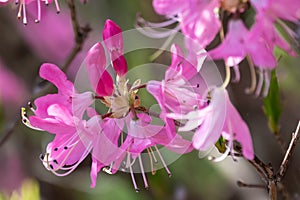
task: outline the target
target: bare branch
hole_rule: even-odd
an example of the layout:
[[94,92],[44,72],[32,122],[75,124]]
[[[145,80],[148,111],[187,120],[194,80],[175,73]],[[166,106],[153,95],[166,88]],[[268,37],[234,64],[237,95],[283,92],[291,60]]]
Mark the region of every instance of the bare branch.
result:
[[268,188],[264,185],[258,184],[248,184],[241,181],[237,181],[237,185],[240,187],[253,188],[265,189]]
[[292,138],[283,160],[281,164],[278,172],[277,173],[277,181],[280,182],[284,176],[286,172],[287,168],[292,156],[298,140],[299,138],[300,120],[296,129],[295,133],[292,133]]

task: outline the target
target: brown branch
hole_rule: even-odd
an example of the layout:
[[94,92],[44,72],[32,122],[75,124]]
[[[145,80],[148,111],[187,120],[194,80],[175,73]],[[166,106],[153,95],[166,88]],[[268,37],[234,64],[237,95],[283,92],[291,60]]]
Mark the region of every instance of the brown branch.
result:
[[292,134],[292,138],[283,160],[281,164],[278,172],[277,173],[277,181],[280,182],[284,176],[286,172],[287,168],[292,156],[296,146],[297,142],[299,138],[300,120],[299,122],[295,132]]
[[237,185],[240,187],[254,188],[265,189],[266,189],[266,186],[265,185],[257,184],[248,184],[241,181],[237,181]]
[[[282,180],[285,175],[292,156],[294,152],[298,139],[299,141],[300,134],[299,136],[300,126],[300,120],[299,122],[295,132],[292,135],[292,137],[288,148],[286,151],[285,155],[277,173],[275,173],[271,164],[266,165],[265,163],[260,160],[256,155],[253,160],[248,160],[250,164],[254,166],[256,170],[259,174],[266,182],[265,188],[267,188],[269,196],[269,199],[274,200],[278,199],[277,198],[277,191],[281,193],[285,200],[286,199],[290,199],[290,196],[288,192],[282,183]],[[238,184],[240,186],[250,187],[254,188],[256,186],[260,186],[258,185],[253,185],[245,184],[239,181]],[[240,145],[235,145],[235,149],[239,154],[241,151],[241,149]]]

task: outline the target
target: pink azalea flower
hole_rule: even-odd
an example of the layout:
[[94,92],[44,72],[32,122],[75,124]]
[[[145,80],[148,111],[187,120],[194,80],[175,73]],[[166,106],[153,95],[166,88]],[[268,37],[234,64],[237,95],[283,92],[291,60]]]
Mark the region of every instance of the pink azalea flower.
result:
[[243,154],[245,158],[249,159],[253,159],[254,153],[252,145],[252,142],[249,130],[247,126],[231,103],[226,90],[220,88],[216,88],[211,91],[211,101],[206,107],[192,111],[186,115],[182,115],[174,113],[167,114],[169,118],[188,120],[184,125],[178,129],[183,132],[190,131],[197,129],[193,137],[193,146],[197,149],[202,151],[206,151],[215,144],[221,135],[229,141],[227,151],[225,155],[226,157],[230,150],[233,149],[233,141],[236,140],[241,143],[243,150]]
[[[177,153],[185,153],[192,150],[190,142],[182,139],[182,137],[176,134],[174,122],[173,123],[172,132],[160,125],[151,124],[151,117],[138,111],[140,107],[140,100],[137,93],[138,89],[141,84],[141,80],[136,80],[130,86],[127,79],[126,81],[127,65],[123,52],[123,39],[121,33],[121,29],[112,20],[107,20],[103,32],[104,44],[109,53],[112,65],[117,75],[115,83],[106,68],[106,59],[103,47],[100,43],[95,44],[90,50],[87,57],[86,62],[91,84],[93,89],[97,94],[95,98],[100,100],[104,105],[108,107],[108,112],[102,115],[104,122],[101,130],[102,134],[94,145],[93,154],[93,161],[91,173],[92,183],[91,187],[95,187],[97,174],[102,169],[109,173],[114,173],[120,168],[125,158],[125,163],[133,163],[137,158],[141,168],[146,189],[148,185],[140,155],[145,150],[152,151],[151,147],[155,147],[159,144]],[[135,189],[138,190],[134,177],[131,164],[126,164],[125,169],[129,169]],[[159,152],[158,153],[162,162],[165,163]],[[118,141],[121,140],[121,145],[118,149]],[[168,173],[170,173],[166,165],[164,164]],[[125,136],[124,130],[127,130],[127,135]],[[99,114],[92,112],[93,116]],[[108,149],[112,155],[107,153]]]
[[[80,135],[77,127],[83,122],[82,117],[85,110],[92,102],[92,94],[88,92],[80,94],[76,93],[72,82],[68,81],[65,74],[56,66],[52,64],[43,64],[40,69],[40,76],[45,79],[53,83],[58,89],[57,94],[49,94],[39,98],[34,101],[35,109],[31,106],[34,115],[28,118],[27,114],[23,111],[23,122],[30,127],[34,129],[47,131],[55,135],[54,140],[50,143],[47,146],[45,155],[41,155],[41,159],[48,170],[59,176],[64,176],[69,174],[76,169],[76,168],[84,159],[88,155],[92,148],[90,136],[88,135]],[[58,173],[59,170],[67,171],[63,173]]]
[[228,65],[233,66],[238,64],[244,59],[247,54],[251,57],[255,65],[265,68],[274,68],[276,65],[276,59],[273,54],[273,50],[268,47],[266,42],[260,37],[258,37],[257,32],[259,29],[256,29],[257,31],[249,31],[245,26],[242,20],[231,20],[229,23],[228,33],[226,35],[224,40],[221,45],[214,49],[209,52],[209,55],[214,59],[218,59],[222,58],[226,60]]

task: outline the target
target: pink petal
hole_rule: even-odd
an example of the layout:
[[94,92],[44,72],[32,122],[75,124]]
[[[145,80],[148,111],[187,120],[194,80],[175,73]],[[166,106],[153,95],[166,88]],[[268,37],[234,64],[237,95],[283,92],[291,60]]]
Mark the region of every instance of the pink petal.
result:
[[254,153],[251,136],[249,129],[247,125],[243,119],[241,117],[238,112],[235,108],[230,101],[227,91],[226,94],[226,111],[227,111],[226,115],[227,115],[223,130],[225,134],[229,134],[229,139],[233,140],[234,139],[238,141],[242,146],[242,150],[243,154],[246,158],[250,160],[254,158]]
[[48,63],[44,63],[40,68],[40,72],[39,73],[41,78],[45,78],[44,79],[49,81],[55,85],[58,89],[58,93],[65,95],[71,96],[74,90],[74,86],[73,86],[72,82],[68,81],[66,75],[62,72],[60,68],[53,64]]
[[224,59],[228,62],[226,62],[229,66],[233,66],[238,64],[243,60],[246,55],[246,50],[245,45],[248,45],[248,41],[245,41],[245,37],[248,33],[249,32],[243,23],[242,20],[231,20],[229,23],[228,27],[228,31],[223,42],[216,48],[210,51],[209,50],[209,55],[214,59]]
[[219,31],[221,25],[218,17],[215,13],[215,9],[219,7],[219,0],[211,0],[213,1],[194,2],[189,8],[188,12],[183,14],[182,23],[181,21],[182,32],[191,38],[197,41],[198,44],[204,49],[214,38]]
[[155,10],[158,14],[163,15],[172,16],[177,14],[186,8],[188,5],[189,4],[188,1],[184,0],[154,0],[153,2],[153,6]]
[[70,113],[72,112],[71,110],[72,106],[71,105],[71,101],[67,101],[70,100],[64,96],[57,94],[48,94],[48,95],[40,97],[36,99],[35,98],[34,105],[36,106],[36,110],[34,114],[39,117],[44,118],[50,117],[49,116],[48,110],[49,106],[50,106],[54,104],[58,104],[67,108],[68,108]]
[[90,174],[91,179],[91,183],[90,187],[93,188],[96,186],[97,178],[97,176],[99,172],[105,165],[100,162],[95,158],[92,155],[92,164]]
[[222,131],[223,125],[224,127],[226,108],[225,97],[225,93],[223,89],[217,88],[212,91],[212,99],[210,104],[208,105],[210,106],[212,111],[205,117],[205,119],[200,127],[199,127],[194,135],[193,140],[193,144],[196,149],[204,151],[208,150],[211,146],[213,146],[220,136]]
[[109,73],[107,71],[103,71],[103,72],[99,80],[97,85],[96,92],[99,96],[108,96],[112,95],[114,88],[113,84],[113,80]]
[[114,51],[111,54],[111,58],[114,69],[118,75],[122,76],[126,74],[128,70],[127,63],[127,62],[125,58],[121,53],[121,56],[118,52]]
[[108,19],[105,23],[103,33],[102,31],[103,38],[105,45],[108,49],[110,51],[118,49],[119,49],[121,53],[123,50],[123,44],[122,31],[120,27],[114,22],[113,21]]
[[63,123],[60,121],[54,118],[41,118],[34,116],[30,116],[29,119],[32,126],[39,128],[53,134],[64,134],[72,132],[75,132],[76,130],[73,126]]
[[105,70],[106,66],[106,58],[104,49],[101,43],[96,43],[89,51],[86,58],[86,63],[92,88],[93,88],[95,92],[100,78]]

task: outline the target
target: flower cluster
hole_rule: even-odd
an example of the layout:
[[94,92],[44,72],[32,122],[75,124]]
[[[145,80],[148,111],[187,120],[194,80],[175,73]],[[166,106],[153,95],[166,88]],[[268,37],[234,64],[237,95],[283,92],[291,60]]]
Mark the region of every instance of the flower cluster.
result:
[[[274,1],[270,0],[240,0],[236,1],[226,0],[194,0],[190,1],[180,0],[153,0],[153,7],[158,14],[166,16],[170,20],[160,23],[149,23],[139,17],[138,22],[144,26],[157,27],[167,27],[172,24],[179,23],[174,30],[181,30],[183,34],[197,42],[199,46],[206,48],[216,37],[219,32],[222,42],[220,45],[208,52],[212,59],[224,59],[227,66],[233,66],[237,74],[237,81],[239,78],[238,64],[247,56],[250,65],[256,65],[260,71],[260,78],[257,87],[256,95],[259,95],[265,79],[265,89],[264,94],[268,92],[269,78],[269,69],[273,69],[277,65],[277,61],[274,55],[274,49],[276,46],[282,49],[291,55],[296,55],[290,45],[280,32],[276,29],[275,25],[279,26],[291,40],[297,35],[289,27],[285,21],[289,21],[296,24],[300,18],[300,2],[296,0],[290,0],[286,1],[278,0]],[[166,36],[166,34],[154,32],[149,34],[155,37]],[[253,14],[249,10],[255,12],[253,23],[248,23]],[[243,15],[247,15],[247,23],[243,19]],[[227,30],[226,35],[223,30]]]
[[[247,159],[253,159],[254,155],[250,133],[248,127],[230,101],[227,91],[222,87],[207,88],[204,82],[199,75],[201,64],[186,59],[179,46],[174,44],[171,49],[172,55],[172,63],[166,71],[164,80],[158,81],[152,80],[146,83],[139,79],[132,82],[127,78],[128,68],[124,53],[123,38],[120,27],[110,20],[106,20],[103,32],[103,42],[96,43],[89,51],[86,57],[86,65],[92,90],[81,93],[76,90],[73,83],[66,79],[66,75],[55,65],[46,63],[40,67],[40,76],[54,84],[59,91],[55,94],[50,94],[38,98],[34,101],[34,105],[29,104],[33,115],[29,116],[24,108],[22,112],[23,122],[28,126],[34,129],[48,132],[55,135],[53,141],[47,145],[46,153],[41,155],[42,162],[48,170],[59,176],[69,175],[90,153],[92,157],[92,163],[90,175],[92,180],[91,187],[95,187],[97,175],[101,169],[109,174],[113,174],[120,170],[130,172],[135,190],[138,191],[138,187],[135,181],[133,165],[138,163],[144,182],[145,189],[149,187],[144,168],[145,159],[141,156],[143,152],[148,152],[152,172],[156,171],[154,166],[157,161],[157,155],[169,175],[171,174],[160,152],[159,147],[165,148],[178,154],[185,154],[195,149],[204,151],[215,145],[220,137],[225,139],[226,150],[223,155],[215,161],[219,160],[234,152],[234,141],[241,143],[243,155]],[[158,102],[161,112],[155,113],[142,105],[142,99],[138,92],[142,89],[146,89]],[[106,51],[109,56],[110,63],[107,65]],[[154,118],[160,119],[160,123],[154,123]],[[115,71],[116,77],[112,75],[111,70]],[[107,67],[112,66],[112,70]]]

